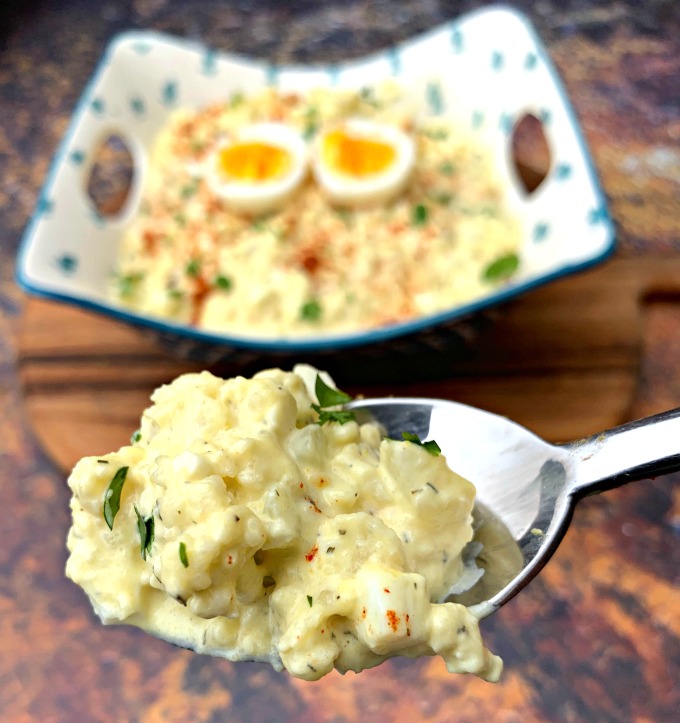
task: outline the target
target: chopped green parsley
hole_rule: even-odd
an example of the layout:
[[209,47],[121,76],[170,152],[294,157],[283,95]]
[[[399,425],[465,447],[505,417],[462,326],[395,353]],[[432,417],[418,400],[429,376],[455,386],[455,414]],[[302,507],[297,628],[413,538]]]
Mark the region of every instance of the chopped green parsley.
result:
[[244,102],[245,98],[243,92],[237,91],[232,94],[230,100],[230,104],[231,108],[236,108]]
[[427,222],[429,214],[428,209],[425,205],[421,204],[417,204],[413,209],[411,222],[415,226],[422,226]]
[[514,253],[510,253],[498,258],[487,266],[484,270],[482,276],[485,281],[498,281],[510,278],[517,270],[519,266],[519,259],[518,255]]
[[303,320],[313,322],[319,320],[322,314],[322,308],[318,301],[313,299],[303,304],[300,311],[300,318]]
[[122,489],[125,482],[129,467],[125,466],[118,469],[115,474],[104,496],[103,511],[104,518],[108,527],[112,530],[115,518],[120,508],[120,501]]
[[402,436],[404,440],[422,447],[428,452],[434,456],[439,456],[441,453],[441,449],[437,443],[433,440],[422,442],[416,434],[408,432],[402,432]]
[[446,129],[441,128],[437,129],[424,129],[421,134],[432,140],[439,141],[446,140],[449,136],[449,131]]
[[180,191],[180,196],[185,200],[195,195],[198,189],[199,184],[197,180],[194,180],[182,187]]
[[317,374],[315,385],[315,392],[318,400],[318,404],[312,404],[312,408],[316,411],[319,416],[318,424],[322,425],[329,422],[336,422],[340,424],[355,420],[355,416],[353,412],[346,410],[332,410],[327,408],[331,407],[335,407],[346,403],[352,400],[352,397],[344,392],[330,387],[325,383],[319,374]]
[[189,562],[187,554],[186,547],[185,543],[182,540],[179,544],[179,557],[182,564],[186,569],[189,565]]
[[198,277],[200,275],[201,267],[201,263],[199,259],[191,259],[187,264],[185,268],[186,274],[194,278]]
[[143,559],[146,559],[147,552],[151,553],[151,548],[153,544],[155,533],[155,525],[153,515],[148,518],[145,518],[141,515],[136,506],[134,508],[137,518],[137,525],[140,538],[140,552]]
[[233,284],[231,278],[221,274],[215,277],[214,283],[215,287],[219,289],[227,291],[231,289]]
[[143,272],[132,272],[134,273],[125,274],[118,276],[118,292],[120,297],[124,299],[132,296],[135,292],[138,284],[143,280],[145,276]]

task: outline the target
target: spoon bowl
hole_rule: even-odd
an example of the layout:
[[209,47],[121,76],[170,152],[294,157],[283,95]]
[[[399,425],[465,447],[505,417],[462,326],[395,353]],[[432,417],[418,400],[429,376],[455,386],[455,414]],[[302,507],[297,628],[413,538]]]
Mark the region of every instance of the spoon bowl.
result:
[[468,551],[484,573],[476,584],[463,594],[446,597],[466,604],[480,620],[493,613],[520,591],[545,565],[566,533],[577,500],[586,495],[600,492],[633,481],[680,470],[680,408],[565,444],[550,444],[507,418],[451,401],[429,399],[386,398],[356,400],[345,406],[355,412],[358,422],[379,422],[388,437],[400,438],[404,429],[417,434],[421,440],[436,440],[450,467],[476,485],[477,501],[474,516],[475,537]]

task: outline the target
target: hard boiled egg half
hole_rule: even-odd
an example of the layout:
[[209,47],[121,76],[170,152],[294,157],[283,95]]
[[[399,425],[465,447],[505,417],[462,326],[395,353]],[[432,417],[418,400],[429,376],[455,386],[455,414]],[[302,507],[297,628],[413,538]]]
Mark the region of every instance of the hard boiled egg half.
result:
[[223,199],[226,205],[236,211],[256,215],[280,209],[292,195],[303,180],[307,172],[307,146],[301,135],[291,128],[279,123],[259,123],[244,127],[233,137],[219,144],[208,160],[206,179],[213,193]]
[[407,183],[415,162],[415,145],[412,139],[397,127],[361,119],[352,119],[321,132],[315,141],[312,161],[314,173],[317,181],[331,201],[341,205],[356,207],[374,206],[388,201],[398,195]]

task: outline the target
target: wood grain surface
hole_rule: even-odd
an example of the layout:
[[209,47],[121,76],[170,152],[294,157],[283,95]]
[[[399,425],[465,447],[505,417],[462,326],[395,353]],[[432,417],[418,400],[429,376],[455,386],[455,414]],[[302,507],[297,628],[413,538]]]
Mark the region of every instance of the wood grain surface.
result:
[[[402,359],[403,374],[397,385],[353,382],[353,351],[316,362],[329,362],[341,387],[369,396],[397,393],[412,396],[435,396],[460,401],[511,417],[550,441],[564,441],[612,427],[626,419],[638,378],[642,349],[642,309],[646,296],[680,293],[680,260],[616,259],[599,268],[560,281],[523,296],[476,329],[474,341],[454,358],[444,359],[438,349],[430,351],[445,365],[444,378],[410,377],[407,360]],[[147,335],[114,321],[64,305],[31,299],[26,306],[19,337],[18,360],[28,416],[38,438],[60,468],[68,471],[81,456],[106,453],[127,443],[154,388],[185,372],[202,369],[201,364],[170,360]],[[245,369],[235,365],[223,365],[212,370],[226,376],[281,364],[290,368],[291,360],[263,357]]]

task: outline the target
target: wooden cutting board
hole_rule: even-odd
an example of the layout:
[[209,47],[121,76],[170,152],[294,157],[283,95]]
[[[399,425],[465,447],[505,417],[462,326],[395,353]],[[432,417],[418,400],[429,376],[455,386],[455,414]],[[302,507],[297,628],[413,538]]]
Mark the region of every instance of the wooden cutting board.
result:
[[[366,382],[351,351],[326,359],[341,387],[354,394],[428,396],[453,399],[508,416],[551,441],[566,441],[613,426],[628,418],[644,352],[644,301],[651,294],[677,295],[680,302],[680,259],[614,259],[597,268],[559,281],[528,294],[502,308],[495,319],[484,318],[474,324],[474,337],[463,350],[444,347],[419,350],[418,365],[406,356],[382,359]],[[154,388],[181,373],[201,369],[201,364],[172,359],[148,336],[123,324],[64,305],[29,299],[22,319],[17,358],[29,420],[44,449],[61,469],[68,471],[81,456],[105,453],[127,443]],[[226,364],[212,371],[229,375],[274,365],[282,360],[262,357],[247,368]],[[381,364],[390,382],[381,384]],[[290,368],[289,358],[281,365]]]

